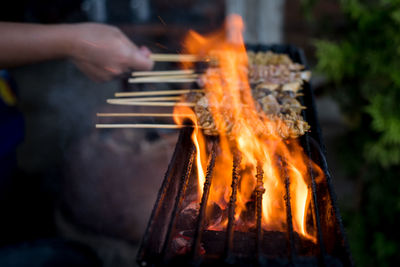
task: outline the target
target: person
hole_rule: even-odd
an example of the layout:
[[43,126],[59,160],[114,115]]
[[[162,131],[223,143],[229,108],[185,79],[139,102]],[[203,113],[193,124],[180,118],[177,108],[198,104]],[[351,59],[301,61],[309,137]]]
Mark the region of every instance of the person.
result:
[[[145,46],[138,47],[125,36],[118,28],[104,24],[92,23],[58,24],[50,25],[23,23],[0,22],[0,178],[10,176],[10,162],[15,162],[15,147],[23,138],[23,121],[16,108],[16,99],[15,86],[12,86],[12,80],[4,69],[47,60],[60,59],[69,59],[85,74],[94,81],[107,81],[131,70],[150,70],[153,66],[153,62],[150,58],[151,51]],[[0,179],[0,187],[2,183],[2,179]]]
[[10,176],[12,166],[11,162],[15,162],[15,149],[17,145],[23,138],[23,122],[21,114],[16,109],[16,98],[15,86],[12,86],[12,80],[4,69],[47,60],[60,59],[69,59],[85,74],[94,81],[107,81],[131,70],[150,70],[153,66],[153,62],[150,58],[151,51],[145,46],[138,47],[125,36],[118,28],[104,24],[92,23],[58,24],[50,25],[23,23],[0,22],[0,188],[6,177]]
[[[110,80],[132,70],[151,70],[154,62],[150,59],[151,52],[147,47],[134,45],[118,28],[104,24],[92,23],[60,24],[49,25],[22,23],[0,22],[0,208],[6,201],[7,189],[10,183],[13,172],[16,168],[16,148],[23,139],[24,135],[24,122],[22,114],[18,111],[16,86],[6,69],[32,63],[56,59],[69,59],[75,64],[77,68],[94,81],[102,82]],[[0,266],[9,266],[16,258],[25,259],[21,264],[32,261],[32,257],[21,257],[21,249],[12,247],[7,250],[0,249]],[[32,248],[46,250],[49,243],[41,244],[39,246],[35,243]],[[3,237],[0,243],[1,248],[8,243]],[[38,252],[35,257],[42,261],[44,256]],[[25,255],[30,254],[34,250],[28,250]],[[50,243],[52,247],[59,247],[58,243],[54,245]],[[72,250],[76,247],[68,245]],[[63,255],[60,260],[66,260]]]
[[5,68],[13,67],[40,61],[65,58],[71,59],[80,70],[92,79],[96,81],[106,81],[132,69],[141,70],[151,70],[153,63],[150,57],[151,51],[144,46],[138,47],[127,38],[118,28],[108,25],[93,23],[62,24],[58,25],[48,25],[0,22],[0,69]]

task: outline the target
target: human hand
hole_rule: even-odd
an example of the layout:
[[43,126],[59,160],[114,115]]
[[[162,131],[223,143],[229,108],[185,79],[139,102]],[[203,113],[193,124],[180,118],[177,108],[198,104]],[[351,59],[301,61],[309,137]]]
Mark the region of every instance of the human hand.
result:
[[96,81],[106,81],[133,69],[140,70],[148,70],[152,69],[154,63],[150,58],[151,51],[146,47],[142,46],[138,48],[135,44],[128,39],[118,28],[108,25],[92,23],[83,23],[70,26],[70,32],[71,44],[69,50],[69,56],[78,68],[89,77]]

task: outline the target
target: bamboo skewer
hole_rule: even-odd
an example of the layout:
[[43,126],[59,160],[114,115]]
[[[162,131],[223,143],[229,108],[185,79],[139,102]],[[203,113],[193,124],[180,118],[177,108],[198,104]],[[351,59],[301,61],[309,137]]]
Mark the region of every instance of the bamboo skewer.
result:
[[[181,95],[191,93],[205,92],[204,91],[203,89],[179,89],[177,90],[167,90],[153,91],[133,92],[119,92],[115,93],[115,97],[119,97],[142,96],[149,96],[176,95]],[[302,93],[296,93],[296,97],[303,96],[305,95]]]
[[168,70],[164,71],[139,71],[133,72],[130,74],[134,77],[147,76],[160,76],[179,75],[187,75],[194,74],[195,72],[195,70]]
[[181,117],[191,117],[195,115],[193,114],[182,114],[164,113],[97,113],[97,116],[100,117],[172,117],[176,116]]
[[199,56],[188,54],[156,54],[154,53],[150,55],[150,59],[154,60],[152,61],[165,62],[192,62],[201,61],[201,58],[197,57]]
[[176,74],[174,75],[159,75],[139,77],[130,78],[130,80],[142,81],[153,80],[161,80],[180,79],[193,78],[197,78],[201,75],[197,74]]
[[165,80],[172,79],[189,78],[196,78],[200,76],[200,74],[193,73],[191,74],[182,74],[158,75],[144,76],[132,78],[130,79],[141,80],[160,79]]
[[142,129],[151,128],[171,129],[179,129],[186,126],[182,126],[174,124],[96,124],[96,128],[144,128]]
[[179,100],[183,98],[180,96],[164,96],[162,97],[135,97],[131,98],[107,99],[110,100],[116,100],[122,102],[134,102],[151,101],[157,101],[174,100]]
[[139,77],[127,79],[129,83],[143,83],[164,82],[192,82],[196,81],[199,76],[199,74],[190,74],[186,75],[173,75],[155,76]]
[[141,96],[145,96],[162,95],[178,95],[190,93],[195,92],[201,92],[204,90],[200,89],[181,89],[179,90],[173,90],[153,91],[133,92],[121,92],[115,93],[115,96],[118,97]]
[[109,99],[108,98],[107,103],[111,104],[122,105],[143,106],[187,106],[191,107],[195,106],[195,103],[186,102],[150,102],[140,101],[136,102],[132,101],[133,102],[126,101],[122,101],[119,99]]
[[128,79],[128,82],[131,83],[189,83],[196,82],[197,80],[197,78],[189,78],[171,79],[162,80],[158,79],[148,80],[140,81],[130,78],[132,79]]
[[[144,102],[138,101],[137,102],[131,101],[133,102],[127,101],[121,101],[121,99],[109,99],[108,98],[107,103],[111,104],[122,105],[143,106],[184,106],[193,107],[197,104],[193,102],[148,102],[142,101]],[[306,109],[306,107],[304,106],[300,106],[301,109]],[[243,104],[242,107],[247,107],[248,105]]]

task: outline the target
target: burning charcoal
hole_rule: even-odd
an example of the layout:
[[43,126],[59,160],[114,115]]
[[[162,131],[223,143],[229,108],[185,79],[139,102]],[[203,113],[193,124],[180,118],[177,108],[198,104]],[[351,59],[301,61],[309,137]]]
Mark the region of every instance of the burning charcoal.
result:
[[214,202],[212,202],[207,209],[207,220],[206,218],[207,223],[206,224],[210,227],[212,227],[220,225],[224,218],[226,218],[226,214],[224,214],[224,212],[218,204]]
[[255,228],[255,204],[254,199],[252,199],[246,203],[246,209],[241,212],[240,216],[236,222],[235,223],[235,230],[243,232],[246,232]]
[[206,253],[206,249],[205,251],[204,245],[202,242],[200,245],[199,254],[201,255],[205,255]]
[[185,254],[189,252],[191,248],[192,238],[191,238],[187,236],[183,235],[183,232],[180,232],[172,239],[171,248],[174,254],[181,255]]
[[196,202],[192,202],[182,210],[181,214],[184,214],[188,216],[195,216],[195,218],[198,214],[200,205]]
[[[172,239],[171,248],[174,254],[181,255],[187,254],[187,253],[191,251],[193,241],[192,237],[187,236],[184,231],[181,231]],[[200,255],[204,255],[206,252],[202,243],[200,244],[199,253]]]
[[180,213],[177,220],[177,228],[182,230],[185,229],[192,229],[195,224],[197,220],[198,215],[200,206],[198,202],[192,202],[184,208]]

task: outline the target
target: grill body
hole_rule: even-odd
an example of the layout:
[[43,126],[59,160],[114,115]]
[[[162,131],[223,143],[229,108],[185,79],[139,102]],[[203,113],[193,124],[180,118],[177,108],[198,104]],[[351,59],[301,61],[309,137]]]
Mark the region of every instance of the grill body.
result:
[[[287,220],[287,228],[286,232],[268,231],[263,230],[261,226],[261,210],[262,192],[255,191],[254,207],[255,227],[251,231],[243,232],[234,230],[234,217],[237,188],[240,177],[237,167],[240,163],[240,156],[236,156],[233,161],[231,193],[228,209],[228,224],[225,231],[214,231],[206,230],[204,224],[206,207],[210,188],[212,183],[213,171],[218,143],[218,139],[212,137],[207,140],[211,147],[210,159],[208,163],[202,198],[198,212],[191,215],[181,216],[185,198],[191,190],[196,178],[194,170],[195,149],[191,139],[192,128],[187,127],[182,129],[173,155],[160,190],[137,257],[138,263],[143,266],[174,265],[178,264],[212,266],[228,265],[243,266],[353,266],[335,196],[325,156],[325,147],[322,139],[316,111],[314,97],[309,83],[305,83],[303,87],[304,96],[300,98],[303,105],[307,107],[303,112],[303,117],[311,125],[311,131],[300,138],[300,142],[307,156],[320,166],[325,175],[324,180],[316,182],[312,172],[309,187],[312,193],[311,205],[314,225],[316,229],[317,243],[304,241],[293,229],[289,188],[289,178],[285,179],[286,191],[285,199]],[[307,66],[303,51],[289,45],[259,45],[246,47],[250,51],[270,51],[288,54],[293,61]],[[187,242],[188,251],[178,254],[174,245],[179,237],[181,242]],[[262,182],[263,176],[262,170],[257,169],[257,181]],[[285,178],[285,167],[282,161],[282,174]]]

